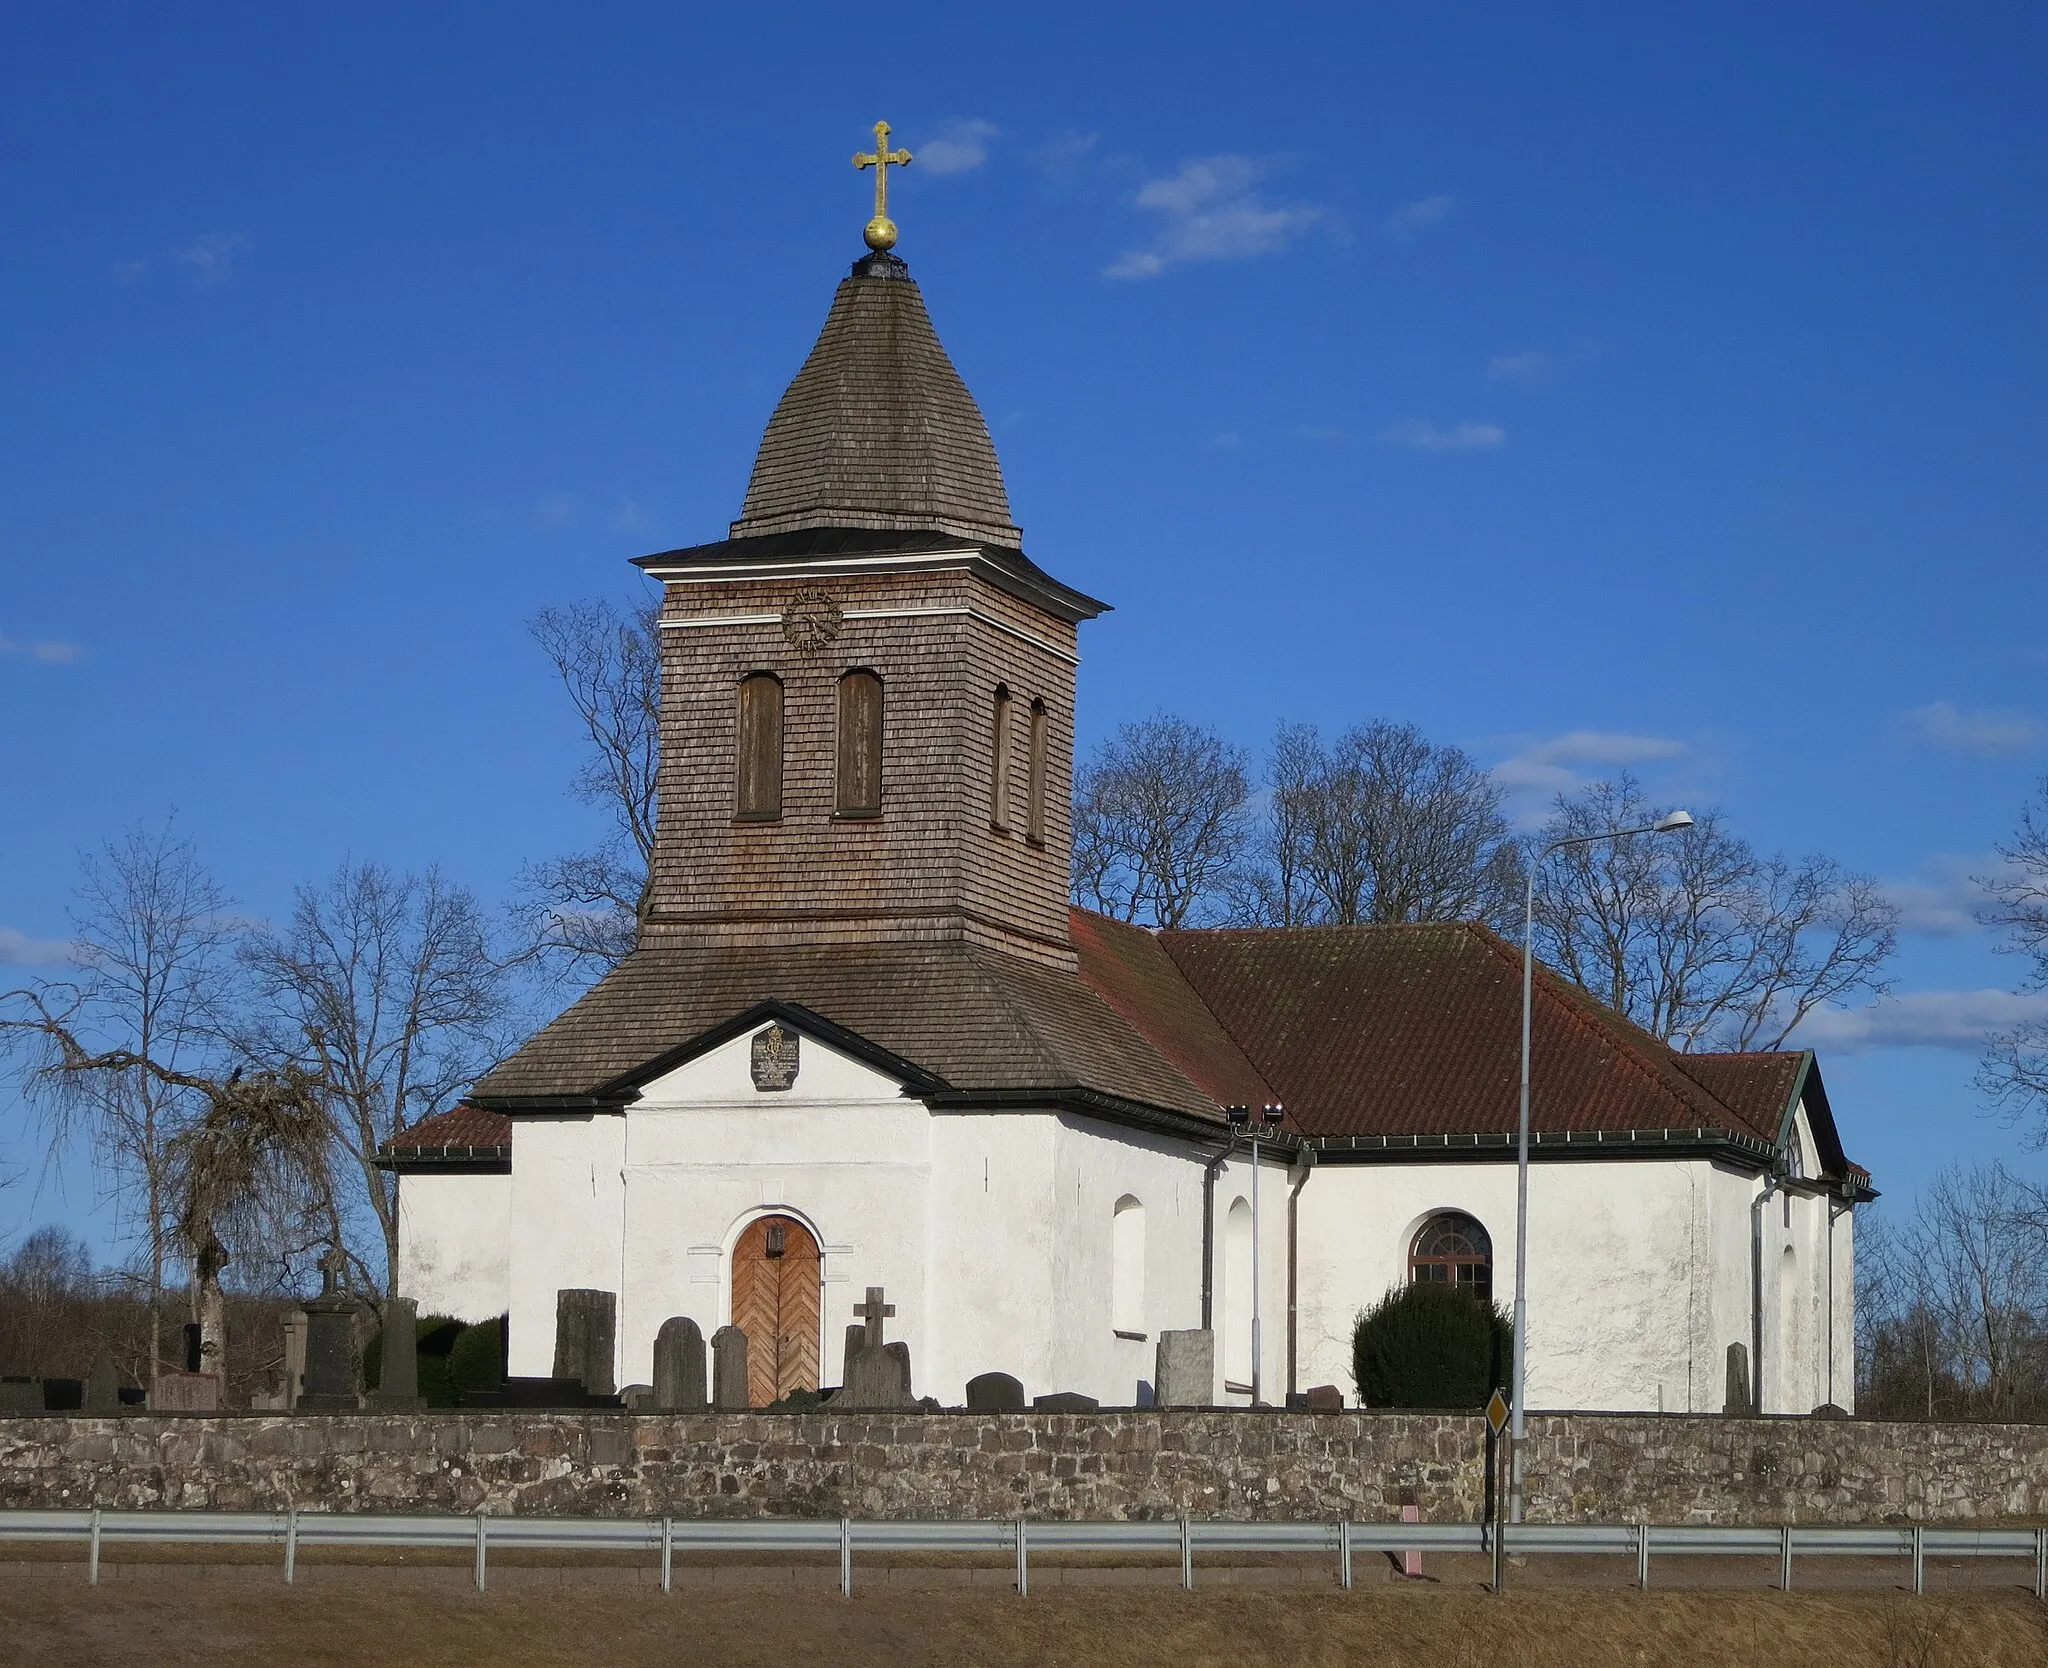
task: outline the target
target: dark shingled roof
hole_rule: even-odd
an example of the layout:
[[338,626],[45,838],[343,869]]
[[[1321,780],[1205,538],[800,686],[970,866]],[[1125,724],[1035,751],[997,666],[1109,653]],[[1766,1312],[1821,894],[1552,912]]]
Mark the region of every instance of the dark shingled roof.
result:
[[775,409],[759,449],[740,514],[730,529],[733,539],[819,527],[907,530],[933,529],[1011,549],[1021,545],[992,443],[978,407],[939,343],[916,285],[901,259],[882,253],[864,257],[841,282],[816,344]]
[[1008,955],[960,943],[751,948],[694,946],[639,949],[475,1087],[473,1099],[508,1110],[566,1101],[620,1101],[720,1028],[768,1002],[804,1011],[903,1063],[930,1080],[918,1090],[932,1099],[1099,1100],[1216,1121],[1215,1103],[1082,979]]

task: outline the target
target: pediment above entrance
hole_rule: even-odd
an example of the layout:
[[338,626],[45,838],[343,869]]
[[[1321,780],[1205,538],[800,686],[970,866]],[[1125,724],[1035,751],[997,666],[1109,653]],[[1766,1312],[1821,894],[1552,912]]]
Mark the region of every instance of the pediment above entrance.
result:
[[887,1070],[886,1057],[860,1048],[858,1040],[821,1025],[809,1024],[795,1011],[778,1007],[756,1011],[706,1037],[685,1058],[673,1058],[643,1084],[635,1107],[717,1106],[723,1108],[756,1103],[767,1109],[806,1105],[898,1104],[917,1088],[909,1072]]

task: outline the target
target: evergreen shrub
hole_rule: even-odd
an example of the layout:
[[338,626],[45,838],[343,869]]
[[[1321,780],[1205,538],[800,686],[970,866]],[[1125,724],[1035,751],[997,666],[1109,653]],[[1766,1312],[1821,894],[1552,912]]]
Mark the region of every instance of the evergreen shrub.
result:
[[[447,1357],[456,1340],[465,1329],[465,1323],[453,1317],[434,1315],[416,1317],[415,1327],[418,1392],[429,1407],[452,1407],[456,1403],[447,1383]],[[363,1366],[365,1388],[373,1391],[381,1386],[382,1328],[365,1347]]]
[[502,1316],[464,1328],[447,1354],[445,1369],[448,1405],[459,1406],[463,1395],[475,1391],[495,1391],[502,1387],[504,1380],[506,1317]]
[[1483,1407],[1495,1387],[1505,1387],[1512,1360],[1512,1319],[1468,1290],[1443,1282],[1420,1281],[1392,1288],[1356,1322],[1353,1343],[1353,1378],[1362,1406],[1427,1409],[1469,1409]]

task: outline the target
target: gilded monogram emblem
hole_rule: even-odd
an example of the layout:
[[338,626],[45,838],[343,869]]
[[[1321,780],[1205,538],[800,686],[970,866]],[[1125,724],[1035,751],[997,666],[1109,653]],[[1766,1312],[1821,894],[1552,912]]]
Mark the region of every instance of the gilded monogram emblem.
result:
[[775,1022],[756,1033],[751,1042],[751,1075],[756,1090],[765,1092],[783,1091],[791,1088],[798,1074],[800,1035],[794,1030]]
[[842,630],[844,617],[842,611],[829,595],[821,590],[805,589],[793,598],[781,618],[781,627],[785,640],[800,651],[809,652],[821,649],[835,640]]

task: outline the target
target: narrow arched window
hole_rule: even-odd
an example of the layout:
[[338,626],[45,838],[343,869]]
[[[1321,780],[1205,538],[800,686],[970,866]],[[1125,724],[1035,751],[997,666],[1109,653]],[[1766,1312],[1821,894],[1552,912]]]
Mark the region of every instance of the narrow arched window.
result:
[[1028,802],[1026,836],[1033,845],[1043,845],[1047,837],[1047,821],[1049,714],[1043,699],[1033,699],[1030,709],[1028,774]]
[[783,723],[783,686],[775,673],[751,672],[739,685],[736,814],[740,820],[769,821],[782,817]]
[[846,672],[838,684],[837,772],[837,812],[841,817],[863,818],[879,817],[882,809],[883,694],[880,676],[865,669]]
[[999,684],[994,691],[991,739],[991,765],[989,819],[992,828],[1000,832],[1008,832],[1010,825],[1011,721],[1013,699],[1007,687]]
[[1115,1202],[1112,1224],[1111,1266],[1111,1327],[1119,1334],[1141,1336],[1145,1335],[1145,1214],[1143,1204],[1133,1195],[1124,1195]]
[[1430,1218],[1416,1235],[1409,1258],[1410,1281],[1429,1281],[1457,1285],[1490,1302],[1492,1255],[1490,1237],[1476,1219],[1459,1212],[1442,1212]]

